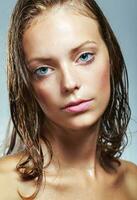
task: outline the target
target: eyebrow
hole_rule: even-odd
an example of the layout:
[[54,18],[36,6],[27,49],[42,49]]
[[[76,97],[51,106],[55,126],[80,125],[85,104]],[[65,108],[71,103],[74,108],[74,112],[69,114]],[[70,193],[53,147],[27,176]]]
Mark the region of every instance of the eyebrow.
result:
[[80,49],[88,44],[97,44],[95,43],[97,42],[88,40],[84,42],[78,46],[74,48],[70,51],[70,54],[72,54],[80,50]]
[[[94,41],[88,40],[86,41],[74,48],[70,50],[69,55],[70,53],[70,56],[74,54],[84,47],[85,46],[89,44],[94,44],[94,45],[98,44]],[[28,61],[28,64],[32,63],[30,62],[39,61],[50,62],[54,59],[51,58],[38,57],[34,58],[33,58]]]

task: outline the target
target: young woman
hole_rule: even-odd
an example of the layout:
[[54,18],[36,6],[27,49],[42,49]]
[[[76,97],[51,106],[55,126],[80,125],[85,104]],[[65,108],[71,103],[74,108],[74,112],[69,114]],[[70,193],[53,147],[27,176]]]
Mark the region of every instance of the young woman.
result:
[[137,200],[137,166],[129,162],[125,161],[119,159],[125,145],[126,131],[130,116],[130,109],[128,103],[128,83],[126,67],[119,45],[107,21],[102,12],[94,0],[18,0],[12,16],[9,32],[8,75],[9,94],[11,114],[13,125],[13,130],[10,143],[7,154],[13,154],[2,158],[0,162],[0,199],[5,200],[33,199],[44,200],[132,200]]

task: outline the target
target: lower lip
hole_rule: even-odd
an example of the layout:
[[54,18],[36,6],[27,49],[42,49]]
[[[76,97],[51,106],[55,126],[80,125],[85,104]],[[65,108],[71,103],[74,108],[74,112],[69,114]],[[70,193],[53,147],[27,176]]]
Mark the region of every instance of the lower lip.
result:
[[88,108],[89,108],[91,104],[91,100],[89,101],[83,102],[77,105],[68,107],[66,108],[65,109],[66,112],[74,112],[72,113],[82,112],[88,110]]

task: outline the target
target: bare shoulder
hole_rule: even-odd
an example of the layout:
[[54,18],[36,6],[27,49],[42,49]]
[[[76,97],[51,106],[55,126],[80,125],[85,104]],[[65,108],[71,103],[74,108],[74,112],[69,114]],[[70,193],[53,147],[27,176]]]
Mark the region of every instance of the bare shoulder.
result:
[[122,160],[120,161],[122,165],[122,166],[125,171],[127,177],[129,178],[130,177],[134,179],[136,182],[137,180],[137,165],[129,161]]
[[11,155],[7,155],[0,158],[0,169],[2,170],[4,166],[4,170],[6,165],[7,166],[8,163],[9,165],[9,161],[11,165],[9,166],[8,165],[8,170],[9,168],[10,167],[11,168],[16,165],[18,161],[21,156],[21,153],[16,153],[18,154]]
[[23,154],[19,153],[18,154],[6,156],[1,158],[0,161],[0,190],[1,198],[5,200],[11,199],[19,199],[15,197],[17,197],[18,183],[19,178],[18,174],[16,170],[16,166],[18,163],[22,155]]
[[137,165],[131,162],[122,160],[121,162],[121,166],[124,172],[124,180],[127,190],[131,193],[131,197],[132,196],[134,197],[132,198],[137,200]]
[[0,158],[0,176],[3,175],[7,175],[7,174],[9,175],[15,173],[16,173],[16,167],[18,163],[24,154],[23,152],[19,152],[21,153],[16,153],[18,154],[4,156]]

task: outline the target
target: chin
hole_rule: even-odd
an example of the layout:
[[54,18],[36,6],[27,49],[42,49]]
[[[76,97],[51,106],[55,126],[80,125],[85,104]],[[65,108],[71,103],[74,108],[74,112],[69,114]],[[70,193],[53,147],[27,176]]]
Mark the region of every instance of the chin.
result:
[[59,124],[65,128],[71,129],[74,130],[78,130],[76,131],[81,130],[82,130],[86,129],[85,130],[96,126],[98,127],[99,121],[100,123],[100,118],[94,116],[94,119],[93,117],[90,113],[90,116],[85,116],[77,118],[79,117],[76,117],[68,121],[66,120],[63,124]]

